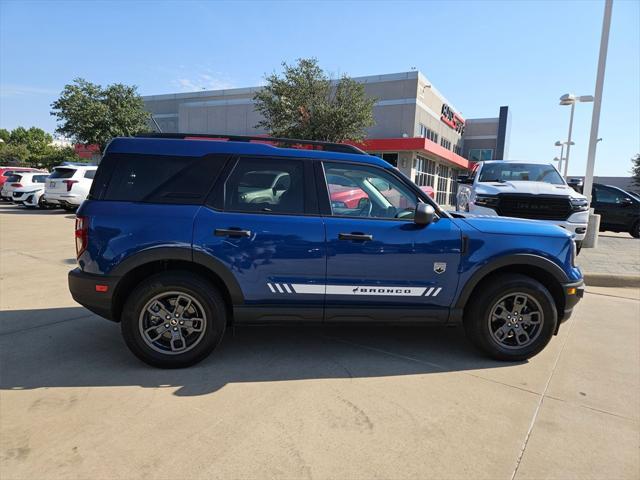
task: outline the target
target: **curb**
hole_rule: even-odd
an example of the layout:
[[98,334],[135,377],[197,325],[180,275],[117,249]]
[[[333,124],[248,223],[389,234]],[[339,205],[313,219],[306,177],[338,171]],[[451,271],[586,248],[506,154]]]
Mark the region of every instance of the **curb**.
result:
[[640,275],[629,275],[597,273],[583,273],[586,286],[611,287],[631,287],[640,288]]

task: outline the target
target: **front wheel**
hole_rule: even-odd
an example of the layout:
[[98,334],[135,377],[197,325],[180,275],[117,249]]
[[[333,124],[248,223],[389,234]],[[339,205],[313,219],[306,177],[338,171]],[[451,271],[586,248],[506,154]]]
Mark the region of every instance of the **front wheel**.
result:
[[640,221],[637,221],[634,225],[630,230],[630,235],[635,238],[640,238]]
[[214,285],[203,278],[186,272],[166,272],[154,276],[140,283],[126,300],[121,318],[121,328],[123,336],[130,350],[141,360],[150,365],[162,368],[181,368],[195,364],[209,355],[222,339],[226,324],[226,308],[224,300]]
[[467,336],[475,346],[488,355],[498,360],[519,361],[533,357],[547,346],[555,331],[557,324],[557,310],[551,294],[541,283],[525,275],[513,274],[503,274],[480,285],[476,295],[465,309],[464,325]]

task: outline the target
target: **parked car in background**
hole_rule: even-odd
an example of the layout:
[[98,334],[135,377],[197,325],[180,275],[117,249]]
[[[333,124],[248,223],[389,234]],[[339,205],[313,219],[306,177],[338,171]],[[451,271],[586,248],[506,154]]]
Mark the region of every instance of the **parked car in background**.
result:
[[628,232],[635,238],[640,238],[640,197],[633,193],[625,191],[617,187],[600,184],[593,184],[592,195],[592,206],[596,214],[601,215],[600,224],[600,231]]
[[5,182],[7,181],[8,177],[17,172],[22,172],[39,171],[35,168],[23,167],[0,166],[0,189],[3,187]]
[[566,183],[562,176],[552,164],[515,161],[486,161],[477,164],[471,175],[458,177],[459,189],[457,196],[457,210],[481,215],[495,215],[548,221],[565,229],[575,235],[576,244],[579,251],[586,233],[588,222],[588,202],[585,196],[577,192]]
[[13,203],[24,206],[28,208],[47,208],[47,207],[43,200],[46,179],[49,175],[34,175],[42,178],[42,182],[39,181],[30,185],[17,188],[13,191],[12,198]]
[[55,167],[49,176],[45,185],[44,202],[50,206],[58,206],[68,210],[75,210],[86,199],[92,184],[98,166],[66,165]]
[[15,173],[8,177],[0,192],[0,195],[6,200],[13,201],[20,200],[23,194],[45,188],[44,187],[44,183],[49,174],[46,172],[39,171],[37,172],[23,172]]

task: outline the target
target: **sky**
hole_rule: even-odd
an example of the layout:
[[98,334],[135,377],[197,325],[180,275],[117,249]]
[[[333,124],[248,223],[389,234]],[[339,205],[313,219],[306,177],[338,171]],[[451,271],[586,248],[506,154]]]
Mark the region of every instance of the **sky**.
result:
[[[123,83],[137,85],[141,95],[262,85],[265,75],[279,70],[281,62],[293,62],[300,57],[316,57],[323,68],[332,75],[359,76],[420,70],[465,118],[496,117],[500,105],[509,105],[512,116],[510,159],[548,161],[560,153],[554,142],[566,140],[570,108],[557,105],[561,94],[593,95],[604,6],[603,0],[583,1],[305,1],[258,2],[178,1],[28,1],[0,0],[0,128],[37,126],[53,133],[56,123],[49,108],[64,86],[78,76],[99,84]],[[629,176],[630,158],[640,151],[640,0],[614,0],[609,50],[605,80],[595,175]],[[592,104],[577,104],[569,175],[584,175]]]

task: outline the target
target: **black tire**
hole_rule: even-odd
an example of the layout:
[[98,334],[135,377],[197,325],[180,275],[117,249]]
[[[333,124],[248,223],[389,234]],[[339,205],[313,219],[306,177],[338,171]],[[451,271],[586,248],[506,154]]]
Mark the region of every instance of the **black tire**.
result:
[[630,235],[634,238],[640,238],[640,221],[637,221],[630,230]]
[[[201,277],[185,271],[169,271],[152,276],[140,283],[133,291],[126,300],[121,317],[121,331],[127,345],[134,354],[145,363],[159,368],[183,368],[198,363],[209,355],[222,340],[227,322],[226,305],[219,291],[212,283]],[[169,353],[169,351],[158,351],[158,344],[169,341],[173,349],[173,341],[166,340],[167,333],[171,336],[171,329],[176,330],[176,326],[164,330],[153,347],[148,343],[152,340],[145,337],[142,330],[149,326],[150,318],[160,318],[147,312],[145,309],[152,300],[160,295],[172,295],[176,293],[185,294],[195,300],[194,305],[201,313],[204,325],[202,333],[198,334],[198,340],[190,349],[182,353]],[[163,328],[164,320],[160,320],[157,327],[153,324],[152,328]],[[187,327],[179,327],[181,338],[184,331]],[[191,333],[183,337],[183,342],[195,333]],[[186,343],[181,346],[187,347]]]
[[[478,349],[494,359],[508,361],[522,361],[534,356],[544,349],[555,333],[558,320],[556,305],[549,291],[539,282],[527,276],[519,274],[503,274],[494,276],[481,284],[470,301],[465,308],[464,325],[467,337]],[[540,311],[540,323],[536,330],[527,330],[527,338],[531,332],[533,337],[531,342],[521,347],[499,343],[492,332],[493,326],[498,325],[500,320],[492,321],[492,312],[499,308],[499,300],[517,293],[521,293],[530,298],[536,310]],[[516,330],[510,328],[504,319],[503,327],[511,330],[507,333],[513,336],[502,339],[508,343],[516,343],[514,336]],[[515,323],[515,327],[528,328],[536,328],[530,325],[526,326]],[[504,313],[512,315],[512,312],[505,311]]]

